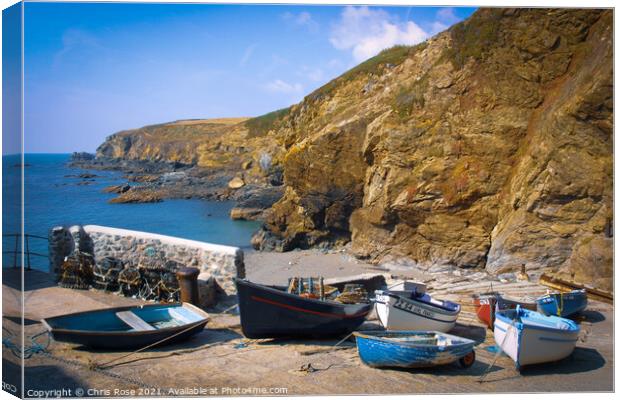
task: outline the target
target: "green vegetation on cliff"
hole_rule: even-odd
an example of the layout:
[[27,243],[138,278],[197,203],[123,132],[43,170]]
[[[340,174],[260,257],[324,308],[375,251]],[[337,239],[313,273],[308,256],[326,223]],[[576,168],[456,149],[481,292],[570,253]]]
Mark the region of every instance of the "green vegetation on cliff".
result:
[[414,46],[397,45],[382,51],[377,55],[365,61],[319,88],[306,97],[313,100],[320,99],[328,95],[339,86],[356,78],[361,75],[376,74],[381,74],[383,69],[387,67],[392,68],[399,65],[407,59],[417,52],[424,50],[427,46],[426,41]]
[[247,136],[250,138],[260,137],[265,135],[271,130],[275,128],[277,123],[278,122],[287,115],[289,114],[291,107],[280,109],[263,115],[258,117],[252,118],[246,121],[245,124],[249,131]]

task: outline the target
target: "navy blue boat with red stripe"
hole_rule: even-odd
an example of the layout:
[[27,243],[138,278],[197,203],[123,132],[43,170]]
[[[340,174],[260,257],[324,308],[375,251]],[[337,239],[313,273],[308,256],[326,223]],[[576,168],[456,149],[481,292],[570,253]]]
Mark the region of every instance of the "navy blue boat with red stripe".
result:
[[257,284],[243,279],[236,279],[236,284],[242,331],[245,336],[252,339],[267,338],[292,338],[313,337],[313,338],[342,336],[352,332],[362,324],[372,308],[372,303],[344,304],[329,300],[306,298],[287,292],[285,286],[269,286]]

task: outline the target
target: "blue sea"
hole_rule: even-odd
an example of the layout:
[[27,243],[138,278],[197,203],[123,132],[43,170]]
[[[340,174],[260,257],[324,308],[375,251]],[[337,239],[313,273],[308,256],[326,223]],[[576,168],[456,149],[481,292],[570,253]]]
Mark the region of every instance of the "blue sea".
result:
[[[92,224],[143,231],[220,244],[249,248],[252,233],[258,229],[261,223],[249,221],[234,221],[229,218],[229,211],[234,206],[234,202],[219,202],[199,200],[165,200],[159,203],[133,204],[109,204],[108,200],[117,195],[101,192],[105,187],[125,183],[121,172],[77,169],[67,167],[70,154],[26,154],[24,162],[24,219],[25,233],[47,237],[49,229],[57,225]],[[18,233],[20,225],[20,185],[21,173],[19,155],[3,156],[3,234]],[[3,236],[3,266],[13,266],[13,256],[5,253],[14,249],[15,238]],[[30,239],[30,251],[47,254],[47,241]],[[47,270],[47,260],[39,257],[32,257],[32,266],[37,269]],[[76,176],[83,173],[91,173],[97,175],[89,185],[77,185],[85,180]]]

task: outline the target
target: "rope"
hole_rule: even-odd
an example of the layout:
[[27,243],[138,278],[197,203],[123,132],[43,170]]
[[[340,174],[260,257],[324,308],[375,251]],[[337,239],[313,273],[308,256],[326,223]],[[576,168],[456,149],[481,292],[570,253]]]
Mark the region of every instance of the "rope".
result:
[[484,379],[490,371],[495,364],[499,358],[504,352],[503,351],[503,347],[509,335],[510,329],[515,327],[513,326],[514,322],[516,322],[516,319],[511,321],[511,323],[508,328],[507,327],[506,333],[501,345],[499,347],[499,351],[496,355],[492,362],[483,373],[478,380],[480,384],[484,383]]
[[71,366],[77,367],[81,370],[87,369],[99,374],[113,378],[117,379],[124,382],[136,385],[140,387],[157,388],[156,386],[148,384],[148,385],[141,381],[132,378],[128,378],[110,371],[93,368],[93,363],[86,364],[73,360],[69,360],[56,356],[55,356],[48,352],[43,352],[42,355],[46,357]]
[[19,358],[23,357],[25,359],[29,359],[32,355],[45,352],[50,344],[50,337],[48,334],[46,343],[42,344],[36,342],[35,339],[40,336],[49,332],[45,330],[34,335],[28,336],[27,338],[30,342],[30,346],[23,346],[23,349],[15,344],[12,340],[16,335],[9,330],[3,327],[4,330],[8,333],[9,337],[2,339],[2,343],[5,347],[9,349],[13,355]]
[[[51,336],[47,330],[27,337],[32,343],[29,347],[24,347],[23,356],[27,360],[35,354],[40,354],[46,357],[68,365],[72,365],[81,369],[88,369],[94,372],[132,384],[142,387],[154,388],[156,386],[146,384],[138,380],[122,376],[115,373],[98,368],[97,364],[90,362],[86,364],[73,360],[69,360],[51,354],[48,350],[51,340]],[[22,349],[13,343],[10,339],[16,336],[13,332],[3,327],[10,337],[2,340],[3,345],[9,349],[17,357],[22,357]],[[47,333],[47,342],[43,344],[36,343],[34,339]],[[163,340],[169,340],[172,336],[165,339]]]
[[226,308],[226,309],[219,313],[222,314],[229,314],[229,311],[233,310],[234,308],[238,306],[238,303],[237,305],[236,303],[231,306]]
[[120,357],[118,357],[107,362],[102,364],[97,364],[93,362],[92,365],[93,369],[103,369],[107,365],[124,358],[165,342],[192,329],[198,326],[204,322],[200,321],[196,323],[183,330],[165,338],[127,354]]
[[336,347],[343,343],[345,341],[351,336],[353,335],[353,332],[351,332],[341,340],[334,345],[332,346],[332,350]]

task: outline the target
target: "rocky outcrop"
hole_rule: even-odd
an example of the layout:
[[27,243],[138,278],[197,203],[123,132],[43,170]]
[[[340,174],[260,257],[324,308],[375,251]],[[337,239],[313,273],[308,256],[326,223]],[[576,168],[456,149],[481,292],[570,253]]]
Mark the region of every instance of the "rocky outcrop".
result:
[[285,196],[273,206],[264,230],[254,240],[258,248],[288,249],[350,239],[354,254],[375,261],[389,257],[406,257],[425,264],[451,264],[463,267],[485,267],[494,274],[526,266],[527,270],[558,269],[611,284],[611,240],[605,237],[605,227],[612,215],[612,14],[603,10],[482,9],[466,21],[414,48],[397,48],[386,51],[306,97],[303,102],[293,107],[276,135],[287,151],[283,159]]
[[109,200],[109,203],[153,203],[162,201],[162,197],[157,191],[146,188],[134,187],[124,191],[119,191],[119,196]]
[[[270,174],[274,172],[270,170],[272,163],[277,163],[283,149],[266,136],[274,123],[269,115],[252,119],[244,118],[228,118],[197,120],[183,120],[118,132],[110,136],[97,148],[96,159],[106,164],[124,162],[143,163],[145,172],[155,172],[149,163],[171,165],[173,170],[192,167],[203,170],[228,172],[233,178],[236,171],[243,170],[244,176],[253,183],[267,181]],[[258,131],[254,124],[256,120],[263,122]],[[269,165],[265,166],[264,158],[269,158]]]
[[[123,170],[126,174],[125,179],[138,184],[128,189],[124,186],[108,188],[109,192],[121,194],[109,202],[115,203],[152,202],[170,198],[195,198],[215,200],[231,200],[240,202],[231,214],[238,219],[262,219],[266,209],[282,196],[283,175],[280,161],[285,149],[276,143],[270,136],[278,122],[277,118],[286,114],[289,110],[281,110],[251,119],[243,118],[230,118],[178,121],[119,132],[110,136],[99,146],[95,159],[74,158],[70,163],[72,167]],[[258,194],[257,199],[248,203],[249,194]]]

